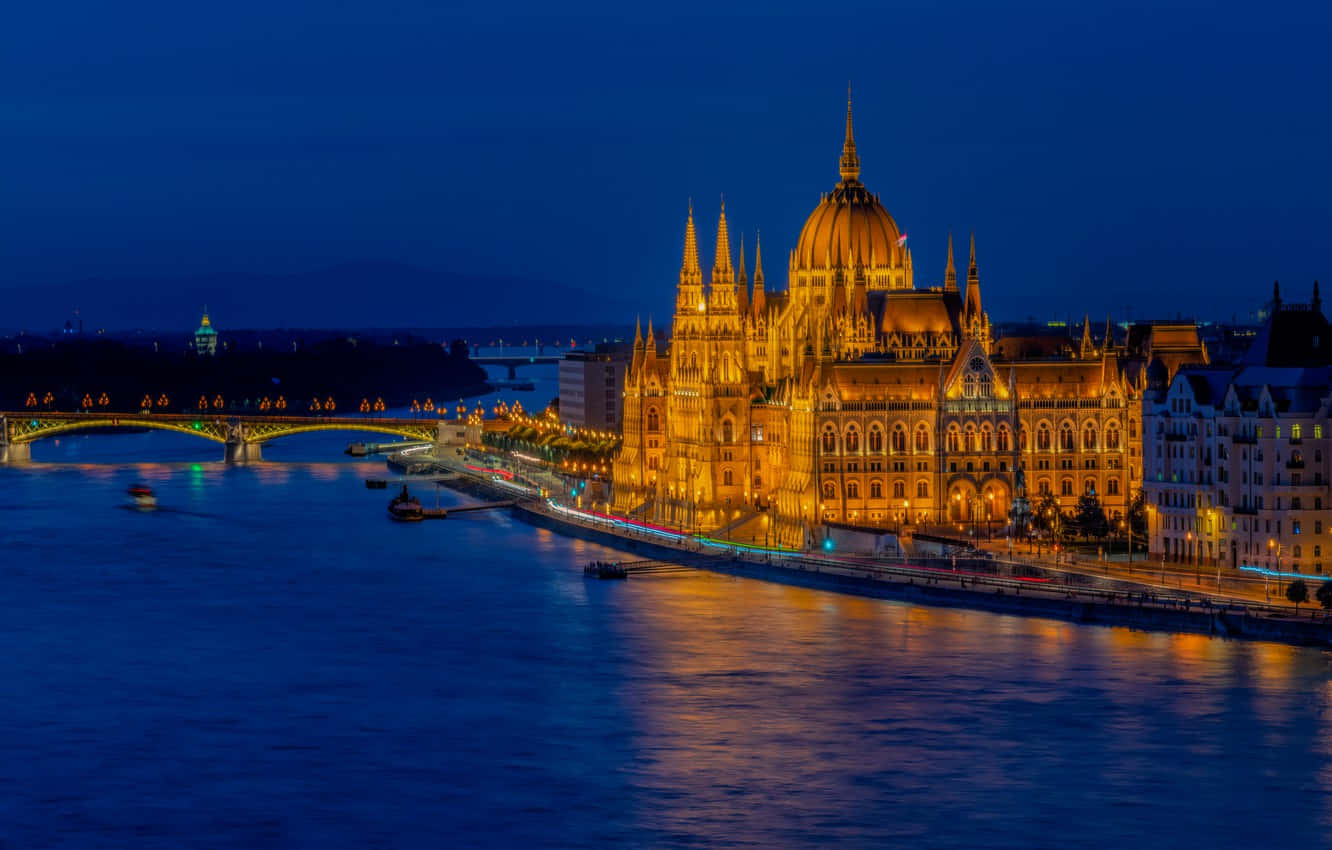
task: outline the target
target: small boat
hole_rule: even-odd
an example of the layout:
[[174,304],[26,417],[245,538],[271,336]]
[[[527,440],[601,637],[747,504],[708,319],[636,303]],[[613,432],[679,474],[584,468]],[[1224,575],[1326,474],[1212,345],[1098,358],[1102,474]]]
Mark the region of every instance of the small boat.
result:
[[419,500],[409,494],[407,487],[405,484],[401,492],[391,500],[388,506],[388,512],[391,518],[397,521],[408,522],[414,522],[424,520],[424,512]]
[[154,492],[151,487],[140,483],[132,484],[127,490],[127,494],[131,497],[132,506],[141,509],[151,509],[157,507],[157,500]]
[[383,479],[365,479],[365,485],[367,489],[386,489],[387,485],[387,481]]
[[346,454],[355,457],[366,457],[369,453],[368,446],[364,443],[350,443],[345,451]]

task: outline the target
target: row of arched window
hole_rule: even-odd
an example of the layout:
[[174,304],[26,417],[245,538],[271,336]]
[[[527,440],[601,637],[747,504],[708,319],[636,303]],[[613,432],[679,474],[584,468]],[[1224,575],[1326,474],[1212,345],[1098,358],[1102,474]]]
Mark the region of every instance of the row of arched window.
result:
[[[824,480],[822,487],[822,493],[825,500],[837,500],[838,489],[836,483],[831,480]],[[846,498],[850,500],[861,498],[860,481],[850,480],[845,483]],[[879,480],[871,480],[869,484],[869,499],[879,499],[884,497],[884,489],[883,482]],[[925,480],[918,480],[916,484],[914,499],[929,499],[929,483]],[[892,481],[892,499],[906,499],[906,482],[900,481]]]
[[[1066,477],[1060,480],[1060,496],[1074,496],[1074,479]],[[1117,497],[1120,493],[1120,481],[1113,477],[1106,480],[1106,495]],[[1050,478],[1041,478],[1037,484],[1037,492],[1041,495],[1046,495],[1052,492]],[[1096,485],[1096,479],[1088,477],[1084,481],[1083,495],[1095,493]]]

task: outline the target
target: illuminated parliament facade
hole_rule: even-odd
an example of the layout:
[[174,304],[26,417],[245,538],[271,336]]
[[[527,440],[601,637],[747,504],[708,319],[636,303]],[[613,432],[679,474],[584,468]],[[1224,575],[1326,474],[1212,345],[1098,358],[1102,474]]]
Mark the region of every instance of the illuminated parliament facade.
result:
[[[1049,491],[1069,511],[1082,493],[1094,490],[1110,518],[1125,513],[1142,476],[1140,400],[1149,378],[1142,340],[1134,351],[1117,343],[1109,322],[1098,340],[1085,322],[1081,342],[1051,347],[1049,338],[995,339],[983,305],[974,237],[962,279],[955,264],[951,236],[941,284],[917,287],[912,253],[890,213],[862,182],[849,102],[839,181],[811,213],[787,259],[787,288],[780,293],[766,289],[760,246],[755,245],[752,290],[742,245],[734,268],[724,203],[717,227],[715,259],[705,283],[692,207],[689,212],[669,346],[659,347],[653,326],[637,337],[624,385],[623,444],[612,469],[615,508],[650,520],[705,531],[744,524],[747,516],[767,516],[764,526],[786,545],[806,545],[819,522],[883,528],[971,521],[1006,525],[1020,467],[1033,504]],[[1153,364],[1207,361],[1193,325],[1153,327],[1144,346],[1158,348]]]

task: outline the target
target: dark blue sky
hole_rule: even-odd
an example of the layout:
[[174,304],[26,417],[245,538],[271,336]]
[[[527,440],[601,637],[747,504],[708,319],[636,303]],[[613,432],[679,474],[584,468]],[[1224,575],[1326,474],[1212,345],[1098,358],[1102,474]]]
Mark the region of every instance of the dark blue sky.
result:
[[[694,196],[710,265],[718,193],[725,193],[733,233],[763,231],[770,288],[785,286],[785,259],[807,214],[837,179],[846,80],[853,80],[863,178],[911,237],[919,285],[941,278],[946,234],[976,230],[986,305],[995,319],[1064,312],[1228,315],[1252,310],[1279,277],[1292,296],[1305,297],[1314,277],[1328,278],[1332,224],[1332,3],[760,3],[749,7],[525,4],[321,3],[35,3],[9,10],[0,42],[0,155],[0,288],[24,288],[6,299],[11,310],[46,309],[44,287],[80,277],[295,273],[355,259],[384,259],[447,271],[541,278],[587,289],[589,321],[618,318],[599,314],[594,293],[614,290],[660,316],[668,310],[679,262],[686,198]],[[268,292],[276,322],[317,292]],[[523,318],[520,305],[505,305],[485,321]]]

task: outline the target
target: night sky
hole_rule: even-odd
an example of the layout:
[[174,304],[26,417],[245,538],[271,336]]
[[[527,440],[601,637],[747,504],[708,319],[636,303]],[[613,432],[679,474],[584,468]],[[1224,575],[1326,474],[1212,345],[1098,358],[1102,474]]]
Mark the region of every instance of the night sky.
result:
[[[719,195],[724,192],[733,240],[762,229],[769,288],[785,288],[785,260],[807,215],[836,181],[848,79],[852,81],[862,177],[911,238],[918,285],[940,282],[947,234],[976,231],[985,305],[995,320],[1070,314],[1245,316],[1269,296],[1275,277],[1291,298],[1307,299],[1314,277],[1329,291],[1332,223],[1332,3],[760,3],[750,6],[606,4],[598,8],[553,3],[30,3],[8,9],[1,42],[0,290],[0,328],[66,312],[56,285],[76,279],[296,274],[345,262],[380,259],[439,271],[551,281],[585,290],[588,322],[624,318],[598,306],[597,293],[614,292],[660,317],[669,311],[679,263],[687,198],[693,196],[709,267]],[[321,293],[295,286],[267,294],[256,321],[288,319]],[[541,319],[509,304],[500,315],[467,317],[469,324]]]

